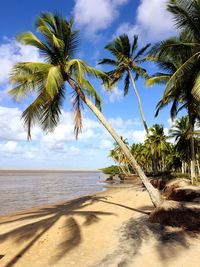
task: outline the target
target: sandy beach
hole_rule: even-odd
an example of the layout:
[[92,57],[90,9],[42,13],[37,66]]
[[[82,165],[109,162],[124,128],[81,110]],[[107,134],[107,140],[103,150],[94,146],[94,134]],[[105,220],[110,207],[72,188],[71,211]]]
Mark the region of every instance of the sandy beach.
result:
[[191,266],[195,267],[199,266],[200,237],[196,234],[190,232],[184,233],[181,229],[175,228],[165,227],[148,222],[148,215],[145,214],[153,208],[147,193],[139,184],[112,188],[100,193],[83,197],[54,205],[42,207],[39,209],[31,209],[15,214],[0,217],[0,267],[16,266],[21,267],[68,266],[85,267],[106,266],[117,266],[121,267],[132,266],[142,267],[145,266],[166,266],[187,267]]

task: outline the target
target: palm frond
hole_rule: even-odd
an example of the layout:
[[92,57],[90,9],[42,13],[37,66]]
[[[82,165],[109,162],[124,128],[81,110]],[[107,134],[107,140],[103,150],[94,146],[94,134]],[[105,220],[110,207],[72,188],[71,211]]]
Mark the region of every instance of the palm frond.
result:
[[57,95],[61,87],[63,86],[64,82],[60,67],[61,66],[52,66],[49,70],[46,78],[45,87],[46,91],[52,99],[53,99],[55,95]]
[[152,45],[150,43],[148,44],[138,51],[136,55],[135,54],[134,59],[137,59],[145,53],[147,49]]
[[83,104],[81,99],[79,95],[75,92],[73,92],[72,99],[73,110],[74,118],[74,133],[76,137],[76,139],[78,139],[78,135],[82,132],[82,114]]
[[160,73],[156,73],[156,74],[146,80],[145,83],[146,86],[150,87],[156,84],[165,84],[169,81],[170,77],[170,75],[168,74]]
[[125,97],[128,93],[130,82],[130,77],[129,72],[127,72],[124,83],[124,95]]
[[199,72],[195,80],[194,86],[193,86],[192,90],[192,94],[197,101],[200,101],[200,72]]
[[116,66],[117,65],[117,61],[113,59],[111,59],[105,58],[101,60],[97,63],[100,64],[105,64],[113,66]]
[[132,57],[134,53],[137,49],[138,43],[138,35],[134,35],[133,42],[131,50],[131,57]]

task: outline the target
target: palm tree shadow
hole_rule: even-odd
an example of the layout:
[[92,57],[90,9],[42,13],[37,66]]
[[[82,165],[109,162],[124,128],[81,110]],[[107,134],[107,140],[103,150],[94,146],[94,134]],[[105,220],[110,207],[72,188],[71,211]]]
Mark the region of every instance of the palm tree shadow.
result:
[[143,244],[155,238],[156,242],[150,243],[149,248],[150,250],[153,243],[155,247],[154,247],[159,257],[164,264],[169,260],[176,256],[181,252],[190,248],[190,242],[188,237],[197,237],[197,233],[190,232],[188,231],[184,231],[179,228],[173,229],[169,227],[163,226],[159,224],[152,223],[149,221],[147,216],[142,215],[141,217],[136,219],[132,218],[125,223],[119,230],[120,237],[118,246],[112,253],[108,254],[99,261],[96,266],[108,266],[113,263],[117,266],[128,266],[134,262],[134,257],[140,254],[142,249]]
[[[25,224],[16,228],[0,235],[0,243],[2,243],[9,239],[13,239],[15,243],[25,242],[24,248],[13,257],[4,267],[10,267],[14,265],[35,243],[37,241],[50,229],[51,229],[56,222],[62,217],[65,217],[66,221],[63,227],[66,229],[66,237],[64,234],[63,239],[59,245],[52,258],[54,262],[59,260],[68,252],[80,244],[82,239],[81,234],[81,228],[73,216],[76,215],[83,216],[85,220],[84,225],[90,225],[99,221],[101,216],[115,215],[113,213],[107,212],[94,211],[82,210],[83,208],[88,207],[101,199],[105,199],[102,197],[90,196],[86,196],[75,200],[70,201],[60,204],[49,207],[42,208],[38,210],[23,213],[17,218],[10,219],[2,221],[0,225],[17,222]],[[27,224],[28,220],[33,220],[32,224]],[[3,258],[7,255],[2,255],[4,256],[0,258]]]
[[170,259],[177,256],[181,251],[189,249],[190,245],[189,236],[194,238],[198,236],[198,233],[193,232],[184,230],[180,228],[175,228],[164,226],[159,224],[151,223],[147,217],[142,216],[141,218],[137,219],[130,219],[123,229],[121,238],[124,242],[128,242],[131,246],[131,251],[132,257],[136,255],[140,252],[142,245],[153,237],[156,241],[156,250],[161,260],[161,261],[165,262]]

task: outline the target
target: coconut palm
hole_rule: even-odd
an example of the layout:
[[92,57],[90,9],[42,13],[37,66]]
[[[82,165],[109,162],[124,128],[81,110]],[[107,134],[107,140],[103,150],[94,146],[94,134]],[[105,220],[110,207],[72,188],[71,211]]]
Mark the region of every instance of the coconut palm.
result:
[[[189,121],[189,120],[187,116],[184,116],[175,121],[175,122],[170,130],[170,133],[173,138],[175,138],[175,149],[180,155],[183,162],[184,163],[185,162],[189,163],[190,159],[191,152],[190,133],[189,128],[190,130]],[[194,131],[193,135],[194,137],[194,144],[195,158],[198,153],[199,147],[199,141],[198,139],[199,133],[198,131]]]
[[149,144],[148,147],[144,144],[141,143],[137,144],[133,143],[131,146],[131,151],[132,155],[136,158],[137,162],[142,166],[143,170],[148,171],[148,172],[152,171],[152,165],[151,156],[149,152]]
[[159,68],[165,72],[157,73],[147,80],[147,85],[151,86],[156,83],[166,83],[166,87],[162,98],[159,102],[157,106],[157,110],[156,115],[157,116],[160,110],[164,107],[170,103],[172,103],[171,110],[171,115],[172,121],[181,109],[186,109],[188,114],[189,120],[190,144],[191,148],[191,177],[192,179],[196,177],[195,172],[195,160],[194,139],[193,135],[195,122],[199,119],[200,114],[200,110],[199,103],[193,95],[192,91],[194,86],[196,77],[198,73],[198,66],[194,64],[190,66],[190,70],[186,73],[184,71],[177,76],[176,73],[183,64],[190,58],[194,51],[194,47],[186,46],[184,45],[188,39],[187,32],[182,32],[179,37],[173,38],[168,39],[156,45],[152,50],[150,56],[154,56],[149,58],[153,60],[158,64]]
[[[138,45],[138,37],[136,34],[133,39],[133,43],[130,42],[128,35],[124,34],[116,38],[111,42],[105,46],[105,49],[112,53],[113,58],[105,58],[100,61],[99,64],[106,64],[112,66],[113,70],[106,72],[110,78],[109,82],[107,85],[112,88],[116,84],[125,77],[124,82],[124,95],[127,95],[129,90],[130,82],[131,81],[133,88],[135,94],[137,98],[141,117],[147,135],[149,135],[149,131],[143,110],[141,99],[137,89],[135,81],[140,77],[147,78],[148,76],[146,70],[139,64],[144,60],[140,58],[150,46],[150,44],[148,44],[141,49],[137,51]],[[155,160],[156,159],[152,158],[153,162],[154,172],[157,172],[156,167]],[[136,76],[133,78],[133,74]]]
[[166,157],[167,155],[170,151],[170,146],[168,142],[167,141],[168,137],[165,135],[163,126],[158,124],[154,124],[149,130],[150,130],[150,134],[147,138],[145,142],[146,144],[147,145],[151,143],[153,150],[153,154],[157,161],[155,162],[159,165],[156,167],[162,171],[166,168]]
[[[123,171],[121,172],[125,174],[129,173],[130,175],[129,163],[124,153],[121,148],[118,144],[118,143],[115,142],[114,144],[114,148],[110,150],[109,156],[117,163],[118,163],[120,168]],[[123,137],[121,137],[121,139],[128,148],[129,145],[127,139],[123,139]]]
[[[49,13],[46,13],[39,16],[35,24],[36,28],[39,33],[40,39],[31,32],[22,33],[18,38],[21,43],[38,48],[43,62],[23,62],[15,64],[12,71],[10,80],[16,87],[10,91],[14,98],[19,100],[24,97],[30,94],[35,94],[36,98],[27,108],[23,113],[22,117],[27,128],[29,139],[31,136],[31,128],[37,121],[44,131],[51,131],[57,126],[61,112],[61,108],[65,98],[67,90],[72,89],[73,93],[72,98],[74,110],[75,127],[74,128],[77,137],[82,128],[81,111],[81,106],[83,103],[87,105],[119,145],[123,151],[132,166],[138,174],[148,191],[153,203],[157,206],[160,201],[160,194],[151,184],[127,147],[100,111],[100,98],[92,85],[86,77],[93,76],[100,78],[105,77],[105,74],[91,67],[85,61],[74,58],[74,54],[78,46],[78,32],[73,30],[71,21],[67,21],[61,16]],[[88,97],[88,96],[95,101],[95,105]]]

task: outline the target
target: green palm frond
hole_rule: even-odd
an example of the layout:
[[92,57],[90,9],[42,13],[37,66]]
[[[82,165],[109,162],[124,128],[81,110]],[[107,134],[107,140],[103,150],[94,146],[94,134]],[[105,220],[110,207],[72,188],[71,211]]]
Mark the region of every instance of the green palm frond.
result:
[[148,44],[138,51],[134,57],[134,59],[137,59],[144,54],[151,45],[150,43]]
[[168,4],[168,11],[169,11],[174,15],[174,19],[178,28],[184,29],[188,31],[188,33],[197,39],[199,39],[200,35],[200,23],[198,19],[197,19],[200,15],[200,4],[198,0],[193,0],[189,1],[185,0],[178,1],[170,0]]
[[170,75],[169,75],[162,73],[158,73],[154,75],[146,80],[145,83],[146,86],[150,87],[156,84],[166,84],[166,82],[168,82],[170,78]]
[[[46,13],[42,13],[35,22],[36,29],[39,33],[39,38],[31,32],[22,33],[18,38],[18,41],[26,45],[30,45],[37,48],[43,62],[23,62],[15,64],[10,75],[10,80],[14,88],[10,92],[13,98],[20,100],[32,93],[37,94],[36,98],[21,115],[28,132],[28,138],[31,138],[31,129],[34,124],[38,123],[44,131],[48,132],[54,130],[58,123],[61,112],[61,108],[64,100],[67,87],[64,86],[69,83],[76,92],[77,87],[82,93],[82,99],[84,99],[84,93],[94,99],[96,106],[100,109],[101,103],[101,99],[88,79],[90,76],[103,80],[109,80],[108,76],[104,73],[91,67],[82,60],[74,59],[74,53],[75,53],[79,42],[78,31],[73,30],[73,21],[68,21],[63,17],[58,14]],[[81,117],[81,102],[80,97],[76,95],[73,99],[74,109],[75,134],[77,138],[82,126]]]
[[168,82],[165,91],[168,92],[166,91],[170,90],[171,86],[176,83],[176,79],[182,77],[187,76],[187,73],[192,71],[191,70],[195,67],[194,66],[198,64],[198,60],[200,56],[200,52],[198,52],[193,55],[185,62],[181,65],[171,77]]
[[200,102],[200,72],[199,72],[195,80],[194,85],[192,89],[192,94],[196,100]]
[[46,78],[45,87],[46,91],[53,100],[54,96],[58,94],[61,87],[62,88],[64,84],[64,82],[63,77],[61,71],[60,66],[54,66],[50,67]]
[[88,80],[84,79],[83,79],[81,84],[82,88],[83,91],[87,93],[86,94],[90,97],[93,98],[95,102],[95,106],[100,110],[101,110],[101,105],[102,101],[101,98],[96,91],[92,85]]
[[21,33],[17,38],[18,41],[23,44],[26,45],[34,46],[34,47],[38,48],[43,55],[53,55],[52,51],[50,49],[46,44],[41,41],[31,32],[23,32],[25,33]]

